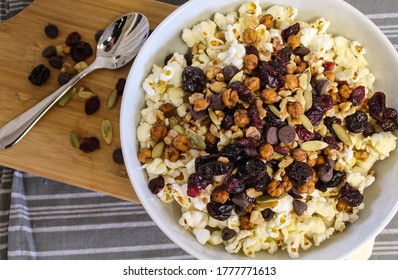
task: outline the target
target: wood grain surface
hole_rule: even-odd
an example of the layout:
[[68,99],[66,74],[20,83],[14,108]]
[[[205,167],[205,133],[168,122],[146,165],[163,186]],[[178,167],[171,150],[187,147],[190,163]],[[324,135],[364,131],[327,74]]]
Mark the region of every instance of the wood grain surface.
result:
[[[101,104],[99,111],[92,115],[86,115],[84,111],[84,102],[75,95],[65,107],[54,106],[18,144],[7,150],[0,150],[0,164],[19,170],[110,195],[127,200],[139,202],[123,166],[113,162],[112,155],[114,149],[120,147],[119,128],[120,99],[115,107],[111,109],[106,108],[106,100],[119,78],[126,78],[131,64],[119,70],[98,70],[81,80],[77,86],[88,88],[100,98]],[[0,127],[37,103],[58,88],[57,78],[59,71],[51,68],[47,60],[41,56],[42,50],[49,45],[61,45],[70,32],[77,31],[82,35],[82,40],[87,41],[95,48],[96,44],[94,37],[96,31],[103,29],[120,16],[130,12],[140,12],[148,17],[152,30],[169,14],[174,10],[174,6],[151,0],[77,0],[70,1],[58,0],[36,0],[30,6],[8,21],[0,24],[0,96]],[[100,139],[101,149],[87,154],[75,148],[70,144],[69,133],[73,130],[84,136],[95,136]],[[42,63],[51,69],[51,78],[44,86],[34,86],[28,80],[28,75],[35,66]],[[111,120],[114,132],[113,142],[108,146],[101,137],[101,123],[104,118]],[[59,36],[53,40],[44,35],[44,27],[49,23],[56,24],[60,30]],[[94,57],[87,60],[89,64]]]

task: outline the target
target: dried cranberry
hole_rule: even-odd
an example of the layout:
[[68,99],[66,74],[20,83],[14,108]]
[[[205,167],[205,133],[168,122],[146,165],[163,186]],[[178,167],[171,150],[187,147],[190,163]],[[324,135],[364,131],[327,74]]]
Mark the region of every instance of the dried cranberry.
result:
[[206,82],[206,78],[205,74],[201,68],[191,66],[187,66],[184,70],[182,76],[182,81],[184,89],[187,93],[192,94],[196,92],[201,93],[203,90],[205,86]]
[[362,202],[364,198],[362,194],[356,189],[352,187],[349,183],[345,183],[345,184],[341,189],[341,196],[339,200],[340,201],[349,206],[354,207],[359,206]]
[[116,89],[119,96],[122,96],[123,94],[126,82],[126,79],[124,78],[119,78],[115,86],[115,90]]
[[313,170],[307,163],[303,162],[298,162],[294,161],[286,170],[286,174],[291,180],[294,185],[302,185],[308,182],[311,177],[313,176],[314,172]]
[[44,64],[40,64],[33,69],[28,78],[31,83],[35,85],[40,86],[47,82],[50,77],[50,71]]
[[244,185],[240,184],[240,181],[237,179],[231,174],[227,174],[225,178],[223,183],[224,187],[228,192],[232,194],[240,193],[245,190]]
[[286,42],[288,41],[286,40],[290,37],[289,36],[298,34],[298,33],[300,30],[300,24],[298,22],[281,31],[281,35],[285,43]]
[[81,35],[77,32],[73,32],[71,33],[67,36],[66,41],[65,40],[66,45],[71,46],[71,47],[77,44],[81,39]]
[[56,48],[53,46],[49,46],[45,48],[42,52],[42,56],[48,59],[49,59],[54,56],[56,55]]
[[249,107],[248,112],[248,116],[250,120],[250,125],[255,127],[259,130],[261,131],[263,127],[263,122],[261,118],[260,117],[259,112],[256,107],[252,105],[252,106]]
[[365,129],[368,122],[368,118],[367,114],[362,111],[359,110],[354,113],[355,114],[350,115],[345,118],[345,124],[348,130],[353,133],[361,133],[366,130]]
[[323,118],[323,110],[318,107],[314,107],[314,106],[306,112],[305,113],[305,114],[314,126],[316,126],[320,124]]
[[262,143],[263,142],[259,139],[253,138],[242,138],[237,141],[237,146],[243,148],[258,148]]
[[149,189],[152,194],[156,194],[158,193],[164,188],[165,184],[164,178],[161,176],[158,177],[153,179],[149,181],[148,186]]
[[240,70],[236,67],[231,65],[229,65],[223,68],[221,73],[223,74],[224,80],[227,84],[239,71]]
[[264,117],[265,123],[269,126],[276,127],[280,127],[287,124],[278,117],[270,110],[268,106],[264,106],[267,112],[265,119]]
[[199,174],[205,176],[215,176],[227,174],[227,173],[232,172],[233,168],[233,164],[229,162],[227,163],[220,162],[216,161],[218,162],[210,162],[205,164],[198,167],[197,172]]
[[387,132],[387,131],[392,132],[398,129],[398,125],[396,120],[385,118],[381,120],[380,126],[383,130]]
[[356,106],[361,106],[363,103],[365,99],[365,87],[363,86],[357,86],[351,93],[349,99],[355,107]]
[[296,125],[295,129],[296,133],[300,139],[304,141],[308,141],[314,138],[315,134],[309,131],[302,125]]
[[100,149],[100,143],[97,137],[85,137],[81,139],[81,140],[79,148],[80,150],[86,153],[92,152],[98,149]]
[[230,201],[228,201],[224,204],[219,203],[214,201],[211,201],[206,205],[207,211],[211,217],[217,220],[223,221],[229,218],[234,207],[234,204]]
[[396,119],[397,117],[397,111],[393,108],[386,108],[383,113],[383,118]]
[[227,241],[231,239],[236,236],[236,231],[227,227],[222,230],[222,239],[225,241]]
[[225,114],[225,115],[222,121],[221,122],[221,128],[225,130],[229,130],[234,124],[234,118],[233,114]]
[[197,173],[193,173],[188,177],[188,181],[187,192],[188,196],[192,197],[196,197],[200,194],[201,190],[205,189],[210,183],[210,181],[208,178]]
[[228,87],[232,89],[237,91],[238,95],[240,100],[247,102],[251,102],[252,98],[251,90],[241,82],[237,81],[228,85]]
[[85,111],[87,115],[89,115],[93,114],[99,109],[100,105],[100,99],[96,96],[94,96],[85,101]]
[[257,56],[259,55],[258,51],[256,47],[252,45],[249,45],[245,47],[246,51],[246,55],[253,54]]
[[289,150],[286,148],[284,148],[280,146],[274,146],[273,149],[274,147],[274,151],[284,156],[290,155],[289,154]]
[[333,137],[331,136],[327,136],[323,138],[323,141],[328,144],[331,148],[338,150],[340,149],[339,144],[338,146],[338,141]]
[[325,71],[333,71],[335,67],[335,62],[324,62],[322,66],[323,66]]
[[266,209],[261,212],[262,216],[264,219],[264,220],[268,221],[272,219],[274,217],[275,213],[274,211],[273,211],[269,208]]
[[79,41],[81,42],[77,42],[72,48],[71,51],[71,55],[72,59],[76,62],[84,61],[86,58],[90,57],[93,53],[93,51],[91,45],[88,43],[83,41]]
[[54,24],[48,23],[44,30],[45,33],[49,38],[53,38],[52,39],[57,37],[59,33],[59,31],[58,27]]
[[305,211],[308,207],[307,204],[299,200],[295,199],[293,201],[293,208],[295,212],[297,215],[298,216],[302,216]]
[[385,108],[386,110],[386,97],[384,93],[380,92],[377,92],[370,98],[369,103],[369,112],[370,116],[378,122],[379,120],[380,122],[383,117],[383,115]]
[[323,112],[325,112],[333,107],[333,98],[329,95],[324,94],[320,96],[318,107],[319,105],[321,109],[322,107]]

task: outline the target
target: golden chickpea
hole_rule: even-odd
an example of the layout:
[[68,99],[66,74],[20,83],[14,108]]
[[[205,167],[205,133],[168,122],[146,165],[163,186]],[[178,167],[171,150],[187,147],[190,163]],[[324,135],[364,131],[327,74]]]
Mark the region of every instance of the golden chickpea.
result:
[[243,215],[245,216],[241,216],[240,221],[240,228],[244,230],[248,230],[253,229],[255,225],[250,222],[250,216],[248,215]]
[[296,74],[297,73],[302,73],[308,68],[308,64],[304,61],[301,61],[301,62],[297,64]]
[[326,162],[325,158],[321,155],[319,155],[316,160],[316,165],[322,165],[326,163]]
[[338,91],[341,97],[345,99],[348,99],[350,96],[351,95],[351,91],[348,85],[346,84],[342,84],[344,85],[340,86],[339,91]]
[[204,110],[209,106],[209,102],[204,99],[198,99],[194,101],[193,105],[194,105],[193,107],[196,112]]
[[333,72],[331,71],[324,71],[323,73],[326,78],[327,79],[333,82],[335,81],[335,76]]
[[213,201],[223,204],[228,200],[230,196],[229,193],[223,188],[219,187],[214,189],[211,195]]
[[180,151],[173,147],[169,146],[167,146],[165,150],[165,158],[171,161],[171,162],[175,162],[179,159],[180,155]]
[[243,41],[244,43],[249,45],[254,44],[257,40],[257,34],[256,30],[250,27],[248,28],[246,28],[243,33]]
[[166,104],[162,104],[159,108],[160,111],[163,112],[165,118],[169,118],[175,115],[176,111],[175,112],[175,107],[170,103],[164,103]]
[[292,90],[298,87],[299,86],[299,82],[298,78],[295,75],[289,74],[286,75],[285,85],[284,85],[286,89],[291,90]]
[[260,24],[261,24],[265,25],[267,29],[269,29],[273,27],[274,23],[274,19],[272,15],[270,14],[267,14],[263,15],[260,19]]
[[187,137],[188,136],[183,135],[179,135],[175,138],[174,138],[172,143],[175,148],[180,151],[184,152],[188,151],[190,147],[190,143]]
[[261,158],[267,161],[268,161],[272,160],[274,153],[274,149],[272,145],[267,143],[263,143],[259,148],[259,154]]
[[238,94],[236,90],[228,89],[222,93],[222,100],[225,106],[229,108],[233,108],[236,104],[238,102],[239,98]]
[[300,39],[295,35],[293,34],[288,37],[287,43],[293,50],[300,46]]
[[260,95],[261,95],[261,97],[264,102],[264,103],[269,105],[273,104],[277,101],[278,97],[278,95],[274,88],[267,88],[263,90]]
[[251,90],[251,92],[255,93],[255,92],[259,91],[260,87],[260,79],[257,77],[249,77],[244,80],[244,84]]
[[218,142],[219,138],[218,138],[212,134],[212,133],[208,131],[205,135],[205,141],[210,143],[212,144],[216,144]]
[[150,162],[150,161],[152,158],[152,153],[150,149],[146,148],[140,148],[138,155],[138,158],[140,162],[144,164]]
[[303,149],[299,148],[295,148],[292,153],[293,159],[298,162],[305,162],[307,158],[307,154]]
[[244,68],[250,72],[258,66],[258,57],[256,55],[252,54],[247,54],[249,55],[245,55],[243,59],[244,64]]
[[250,117],[249,119],[247,110],[243,109],[238,109],[234,114],[234,121],[237,126],[241,128],[245,128],[250,122]]
[[285,187],[281,186],[280,182],[274,179],[269,183],[268,184],[266,189],[268,194],[273,197],[277,197],[281,196],[284,192],[284,188]]
[[159,124],[157,124],[153,126],[150,131],[150,135],[153,140],[155,140],[155,142],[158,142],[162,140],[166,137],[167,133],[167,128],[165,125]]
[[287,105],[287,110],[290,116],[295,119],[296,118],[297,118],[302,114],[304,113],[304,108],[300,102],[296,101],[297,102],[289,102]]

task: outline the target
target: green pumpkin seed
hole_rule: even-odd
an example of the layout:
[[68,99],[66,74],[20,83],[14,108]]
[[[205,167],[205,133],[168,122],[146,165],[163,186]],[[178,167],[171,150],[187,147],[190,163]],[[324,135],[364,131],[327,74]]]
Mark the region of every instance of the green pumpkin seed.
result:
[[229,83],[230,84],[237,81],[242,82],[243,82],[244,74],[243,70],[241,71],[240,71],[232,77],[232,78]]
[[285,156],[279,153],[275,152],[274,151],[273,158],[275,160],[282,160],[284,157]]
[[70,137],[70,141],[73,147],[78,148],[79,148],[80,144],[80,142],[81,138],[79,134],[74,131],[71,131],[69,135]]
[[177,124],[178,126],[178,122],[175,117],[171,117],[170,119],[169,117],[169,126],[172,130]]
[[305,105],[304,107],[305,111],[309,110],[312,106],[313,102],[312,97],[312,92],[308,90],[306,90],[306,92],[305,90],[303,94],[305,101]]
[[179,134],[186,135],[186,132],[184,128],[180,125],[175,125],[172,129],[179,133]]
[[161,142],[158,142],[155,146],[152,151],[152,158],[161,158],[163,156],[163,152],[165,147],[165,142],[163,141],[159,141]]
[[216,114],[212,109],[208,109],[209,114],[210,118],[215,125],[217,126],[218,129],[221,124],[221,122],[218,118]]
[[118,93],[116,89],[112,90],[112,91],[108,97],[107,102],[107,107],[108,109],[112,109],[114,107],[118,100]]
[[269,108],[279,119],[281,115],[280,116],[280,111],[273,105],[268,105]]
[[57,104],[62,107],[64,107],[71,99],[74,96],[76,89],[77,88],[73,87],[67,91],[59,100]]
[[305,151],[316,151],[321,150],[329,146],[326,142],[321,141],[317,140],[311,140],[313,141],[308,141],[301,144],[300,147],[302,149]]
[[301,121],[303,126],[310,132],[313,133],[314,131],[314,130],[313,126],[311,122],[305,114],[301,114],[299,117]]
[[111,123],[108,119],[104,119],[102,122],[101,128],[102,130],[102,135],[104,140],[107,145],[111,144],[113,139],[113,131]]
[[205,150],[206,146],[205,142],[204,141],[201,136],[198,135],[193,131],[189,129],[187,129],[186,132],[188,138],[192,145],[197,149],[201,150]]
[[344,144],[348,145],[349,146],[353,145],[351,138],[348,132],[340,125],[336,123],[332,124],[332,126],[334,131],[340,140],[344,142]]

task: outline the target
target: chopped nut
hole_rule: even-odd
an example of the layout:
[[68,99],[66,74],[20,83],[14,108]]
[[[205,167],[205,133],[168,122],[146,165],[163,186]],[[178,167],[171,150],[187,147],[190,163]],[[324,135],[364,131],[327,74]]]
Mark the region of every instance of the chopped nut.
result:
[[270,14],[267,14],[263,15],[260,19],[260,24],[261,24],[265,25],[267,29],[269,29],[273,27],[274,23],[274,19],[272,15]]
[[256,127],[252,126],[251,126],[247,128],[245,134],[246,138],[251,138],[260,139],[261,137],[261,133]]
[[195,100],[193,104],[195,106],[193,107],[196,112],[204,110],[209,106],[209,102],[204,99],[199,99]]
[[240,221],[240,228],[244,230],[249,230],[254,228],[255,226],[256,225],[250,222],[250,216],[246,215],[243,216],[241,216]]
[[295,35],[293,34],[288,37],[287,43],[293,50],[300,46],[300,39]]
[[234,114],[234,122],[238,127],[243,128],[247,126],[250,122],[250,117],[249,119],[247,110],[243,109],[238,109]]
[[278,99],[278,95],[274,88],[265,88],[261,93],[261,97],[264,102],[264,103],[269,105],[274,104],[277,100]]
[[297,73],[302,73],[308,68],[308,64],[304,61],[301,61],[301,62],[297,64],[296,74]]
[[150,149],[146,148],[140,148],[138,155],[138,158],[140,162],[145,164],[150,162],[152,158],[152,153]]
[[153,126],[150,131],[151,138],[157,142],[162,140],[166,137],[167,133],[167,128],[165,125],[157,124]]
[[210,85],[210,90],[215,93],[221,93],[227,89],[227,84],[223,82],[216,81],[211,84]]
[[229,199],[229,193],[223,188],[219,187],[214,189],[211,195],[213,201],[223,204]]
[[329,92],[329,95],[332,97],[333,101],[333,105],[339,104],[341,100],[340,97],[341,96],[334,92]]
[[85,61],[81,61],[81,62],[76,63],[73,68],[79,73],[81,72],[88,67],[87,63]]
[[315,183],[310,181],[308,182],[307,183],[302,185],[297,188],[300,193],[304,193],[311,194],[315,189]]
[[314,167],[316,165],[317,159],[318,158],[315,158],[311,159],[307,159],[306,162],[310,167]]
[[171,162],[175,162],[179,159],[180,155],[180,151],[173,147],[169,146],[167,146],[164,154],[166,159],[170,160]]
[[316,160],[316,165],[322,165],[326,163],[326,162],[325,158],[321,155],[320,154]]
[[340,199],[339,199],[336,205],[336,209],[341,212],[342,211],[348,212],[352,212],[352,207],[346,204]]
[[173,139],[172,143],[174,147],[180,151],[185,152],[189,150],[190,146],[189,140],[188,140],[187,136],[183,135],[179,135]]
[[247,54],[249,55],[245,55],[243,59],[244,64],[244,68],[247,70],[249,70],[249,73],[253,70],[258,66],[258,57],[254,54]]
[[244,81],[244,83],[253,93],[259,91],[260,87],[260,79],[257,77],[249,77],[251,78],[246,78]]
[[262,119],[266,117],[267,112],[265,108],[263,106],[263,101],[259,99],[256,99],[255,101],[256,109],[258,110],[260,118]]
[[205,137],[205,141],[210,143],[212,144],[216,144],[219,140],[219,138],[215,137],[213,134],[208,131],[207,133],[206,131]]
[[208,67],[205,71],[205,73],[207,80],[211,81],[212,80],[216,78],[217,74],[221,72],[221,68],[217,66],[212,66]]
[[341,97],[345,99],[348,99],[350,96],[351,95],[351,91],[348,85],[344,84],[340,86],[339,91],[338,91]]
[[287,105],[287,110],[289,114],[292,118],[297,118],[304,113],[304,109],[301,103],[297,101],[295,102],[289,102]]
[[298,87],[299,86],[299,82],[298,78],[295,75],[289,74],[286,75],[285,85],[284,85],[286,89],[292,90]]
[[164,103],[166,104],[162,104],[159,108],[160,111],[163,112],[165,118],[169,118],[173,117],[176,113],[175,108],[171,103]]
[[66,73],[72,75],[76,74],[75,73],[75,70],[73,66],[70,63],[64,62],[60,71],[62,73]]
[[239,98],[238,94],[236,90],[228,89],[222,93],[222,100],[225,106],[229,108],[233,108],[236,104],[238,102]]
[[243,42],[249,45],[255,43],[257,39],[257,34],[256,30],[250,27],[246,29],[245,29],[243,33]]
[[294,74],[297,70],[297,65],[293,62],[289,62],[286,66],[287,73],[290,74]]
[[300,162],[305,162],[307,158],[307,154],[304,150],[300,148],[297,148],[293,150],[292,155],[295,161]]
[[288,176],[287,177],[286,175],[282,177],[282,181],[281,182],[274,179],[267,185],[267,192],[270,196],[277,197],[281,196],[284,192],[288,192],[293,186],[293,185]]
[[261,158],[267,161],[268,161],[272,160],[274,153],[274,149],[272,145],[267,143],[263,143],[259,148],[259,154]]

